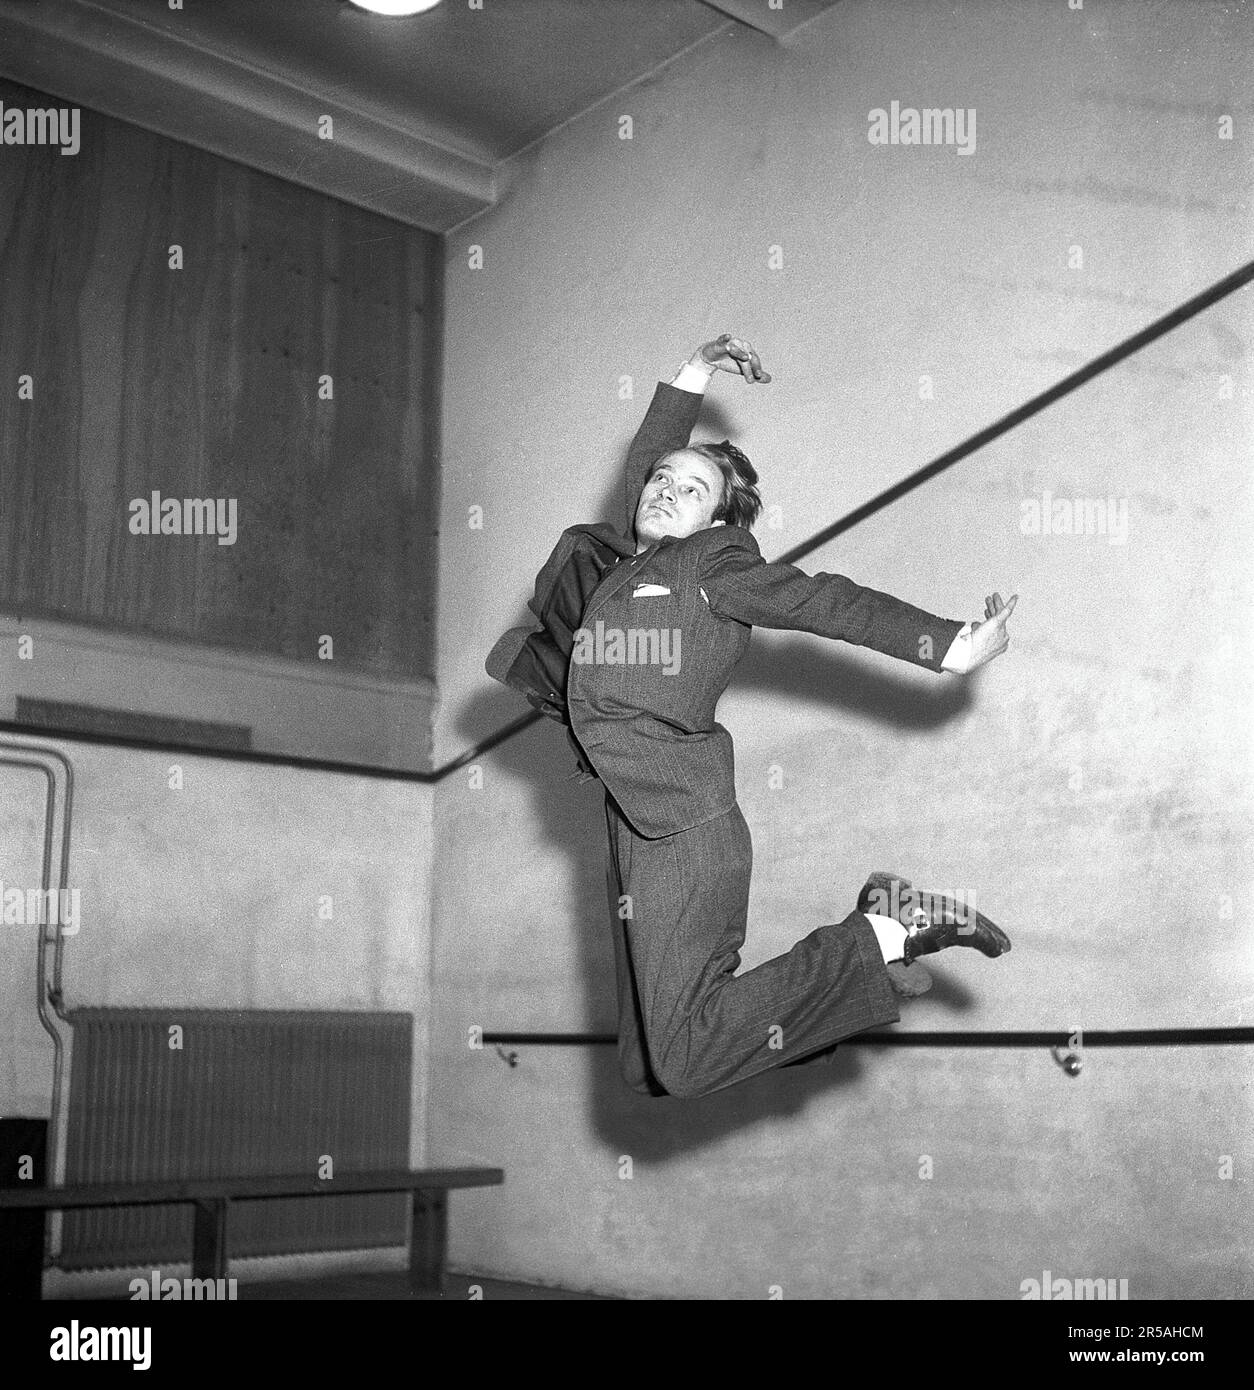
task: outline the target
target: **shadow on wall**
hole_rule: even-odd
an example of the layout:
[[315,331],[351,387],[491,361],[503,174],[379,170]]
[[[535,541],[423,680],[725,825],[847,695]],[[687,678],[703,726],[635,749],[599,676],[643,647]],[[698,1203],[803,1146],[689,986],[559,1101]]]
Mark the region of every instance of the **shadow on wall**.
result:
[[[798,1114],[814,1095],[856,1083],[865,1065],[865,1048],[835,1048],[697,1100],[644,1097],[623,1083],[612,1046],[592,1046],[590,1113],[595,1129],[605,1142],[647,1160],[662,1161],[678,1153],[701,1148],[762,1119]],[[574,782],[575,762],[564,731],[548,719],[494,749],[490,755],[499,769],[532,786],[536,842],[558,851],[571,863],[576,903],[585,904],[589,930],[578,932],[585,1017],[603,1020],[590,1031],[616,1031],[615,965],[606,905],[607,854],[602,784]],[[972,681],[943,678],[923,687],[913,671],[905,678],[834,642],[817,648],[810,639],[775,639],[768,645],[760,640],[750,645],[730,686],[776,696],[783,702],[803,700],[904,732],[938,729],[965,714],[973,702]],[[523,713],[522,700],[491,687],[466,705],[457,724],[467,743]],[[974,1008],[975,994],[954,980],[937,977],[930,997],[959,1012]],[[702,432],[727,424],[718,410],[706,410]],[[533,575],[512,576],[523,596],[530,593]],[[797,922],[798,938],[822,924]],[[616,517],[616,507],[609,503],[600,514]]]
[[716,1145],[729,1136],[766,1120],[774,1122],[799,1116],[814,1097],[829,1097],[860,1084],[881,1048],[839,1046],[814,1060],[766,1072],[719,1092],[695,1099],[650,1098],[629,1090],[620,1079],[612,1047],[598,1047],[589,1071],[592,1087],[588,1110],[596,1135],[615,1153],[630,1153],[637,1164],[664,1163],[678,1156]]

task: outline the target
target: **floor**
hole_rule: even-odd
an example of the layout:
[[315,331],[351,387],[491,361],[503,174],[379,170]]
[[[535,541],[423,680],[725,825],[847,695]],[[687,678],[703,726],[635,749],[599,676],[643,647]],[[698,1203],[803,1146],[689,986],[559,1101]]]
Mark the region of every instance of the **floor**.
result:
[[409,1290],[406,1274],[400,1272],[352,1273],[287,1280],[264,1281],[238,1285],[238,1301],[468,1301],[473,1287],[480,1290],[478,1297],[485,1301],[614,1301],[595,1295],[479,1277],[453,1274],[446,1274],[442,1293],[414,1293]]
[[409,1290],[405,1274],[399,1273],[357,1274],[315,1279],[259,1283],[239,1290],[240,1300],[395,1300],[418,1301],[447,1300],[468,1301],[472,1287],[478,1288],[483,1301],[604,1300],[595,1295],[575,1293],[565,1290],[470,1276],[449,1274],[445,1276],[445,1285],[442,1293],[416,1294]]

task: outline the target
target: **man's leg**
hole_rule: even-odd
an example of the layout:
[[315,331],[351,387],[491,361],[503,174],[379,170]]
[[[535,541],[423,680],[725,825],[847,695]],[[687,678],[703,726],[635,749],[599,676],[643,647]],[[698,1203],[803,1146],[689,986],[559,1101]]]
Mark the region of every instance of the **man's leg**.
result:
[[705,1094],[827,1048],[845,1038],[900,1017],[879,946],[867,918],[855,910],[841,922],[818,928],[787,952],[737,977],[746,929],[752,850],[748,828],[738,807],[698,827],[654,841],[636,835],[612,806],[606,803],[620,889],[629,902],[630,914],[624,921],[627,954],[646,1043],[646,1055],[656,1077],[669,1093],[682,1097]]
[[615,959],[618,1014],[618,1061],[623,1078],[631,1089],[654,1096],[667,1094],[650,1068],[644,1037],[644,1028],[635,979],[629,955],[625,922],[620,915],[620,905],[627,891],[620,879],[617,843],[626,824],[613,807],[607,793],[606,814],[608,845],[606,873],[609,920]]

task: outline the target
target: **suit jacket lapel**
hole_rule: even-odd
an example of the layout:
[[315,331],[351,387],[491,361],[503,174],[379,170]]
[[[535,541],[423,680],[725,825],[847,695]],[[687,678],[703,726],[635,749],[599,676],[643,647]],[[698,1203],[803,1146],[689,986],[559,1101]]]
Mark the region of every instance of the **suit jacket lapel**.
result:
[[[629,556],[621,560],[615,569],[609,572],[595,591],[585,610],[584,621],[585,627],[593,617],[595,612],[603,607],[611,599],[630,581],[638,578],[640,567],[632,565]],[[658,541],[650,560],[658,560],[666,548],[676,543],[676,538],[667,536]]]

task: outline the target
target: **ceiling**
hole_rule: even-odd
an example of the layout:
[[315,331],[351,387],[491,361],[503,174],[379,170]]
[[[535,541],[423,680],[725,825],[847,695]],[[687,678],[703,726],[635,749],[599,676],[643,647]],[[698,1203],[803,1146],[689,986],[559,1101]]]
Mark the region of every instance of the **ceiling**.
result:
[[[770,9],[769,0],[484,0],[482,10],[454,0],[410,20],[374,17],[341,0],[187,0],[182,10],[151,0],[0,0],[0,73],[17,81],[437,231],[445,231],[492,204],[496,193],[495,166],[557,127],[710,37],[748,24],[766,43],[785,39],[835,0],[789,0],[783,9]],[[335,118],[335,141],[314,144],[317,119],[328,112]]]

